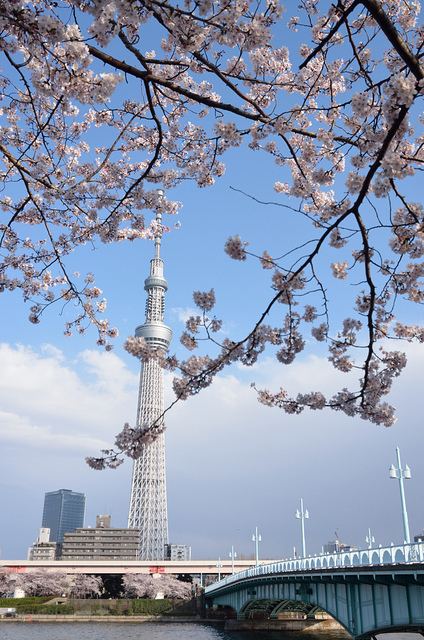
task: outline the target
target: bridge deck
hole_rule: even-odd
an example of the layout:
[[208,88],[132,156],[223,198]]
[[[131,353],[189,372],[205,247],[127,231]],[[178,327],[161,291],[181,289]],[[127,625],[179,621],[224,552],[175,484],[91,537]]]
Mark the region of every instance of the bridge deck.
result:
[[296,559],[291,559],[247,569],[207,587],[205,592],[209,605],[231,606],[241,617],[245,608],[251,608],[256,601],[260,609],[270,611],[269,617],[274,619],[283,602],[291,602],[320,607],[341,623],[352,636],[364,638],[383,631],[416,630],[424,631],[424,549],[422,544],[405,545]]

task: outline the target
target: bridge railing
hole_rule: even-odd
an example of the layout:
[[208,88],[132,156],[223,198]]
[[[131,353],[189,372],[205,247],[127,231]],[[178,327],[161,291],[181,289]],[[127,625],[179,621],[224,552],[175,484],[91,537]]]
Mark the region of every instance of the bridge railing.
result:
[[343,551],[299,558],[291,558],[251,567],[227,577],[207,587],[204,593],[209,593],[216,589],[245,578],[267,575],[294,572],[336,568],[359,567],[421,562],[424,562],[424,543],[413,543],[409,544],[396,545],[374,548],[369,548],[361,550]]

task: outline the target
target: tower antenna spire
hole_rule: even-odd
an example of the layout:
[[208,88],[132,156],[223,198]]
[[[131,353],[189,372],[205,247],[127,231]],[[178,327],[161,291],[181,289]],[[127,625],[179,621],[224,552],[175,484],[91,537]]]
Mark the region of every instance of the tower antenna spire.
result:
[[154,234],[155,238],[155,257],[160,258],[161,241],[163,233],[162,218],[162,213],[157,210],[155,219],[156,221],[156,226]]

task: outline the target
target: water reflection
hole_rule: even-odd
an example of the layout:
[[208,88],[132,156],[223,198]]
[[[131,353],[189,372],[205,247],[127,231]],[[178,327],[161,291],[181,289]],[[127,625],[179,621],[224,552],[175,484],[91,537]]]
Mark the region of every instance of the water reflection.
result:
[[[70,622],[66,623],[30,623],[9,622],[0,624],[0,640],[346,640],[346,636],[331,632],[317,634],[307,633],[303,634],[291,632],[273,631],[250,631],[228,632],[212,626],[196,624],[150,623],[109,623],[105,622],[87,623]],[[418,634],[397,634],[378,635],[379,640],[418,640],[423,638]]]

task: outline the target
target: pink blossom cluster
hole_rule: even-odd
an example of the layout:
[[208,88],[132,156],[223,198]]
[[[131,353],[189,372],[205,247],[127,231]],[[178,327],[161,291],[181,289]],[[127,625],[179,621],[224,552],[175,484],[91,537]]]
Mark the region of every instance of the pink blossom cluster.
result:
[[197,307],[206,312],[211,310],[214,306],[216,301],[214,289],[212,289],[209,291],[201,292],[196,290],[193,294],[193,299]]
[[304,394],[300,393],[295,397],[290,397],[284,389],[280,389],[276,394],[264,389],[257,389],[258,399],[262,404],[271,407],[277,407],[289,414],[299,414],[306,408],[314,410],[320,410],[326,407],[340,411],[351,417],[357,416],[363,419],[388,427],[394,425],[395,419],[394,408],[381,398],[390,391],[393,378],[397,376],[406,363],[405,356],[394,351],[381,359],[383,364],[382,368],[375,358],[370,368],[369,380],[366,388],[355,393],[345,388],[338,392],[330,398],[326,398],[321,392],[311,392]]
[[345,261],[341,263],[332,263],[331,265],[333,276],[338,279],[347,279],[348,262]]
[[159,416],[157,420],[152,424],[141,425],[134,428],[127,423],[125,423],[120,433],[118,433],[115,439],[115,448],[102,450],[100,456],[94,457],[86,457],[85,460],[89,467],[95,470],[102,470],[106,468],[115,469],[123,463],[122,454],[132,459],[139,458],[144,447],[149,444],[155,441],[160,434],[164,432],[163,416]]
[[164,598],[184,600],[191,598],[192,594],[192,587],[191,583],[181,581],[173,576],[169,575],[127,574],[123,577],[123,596],[130,598],[149,598],[153,599],[157,597],[160,592]]
[[121,432],[116,436],[115,445],[119,450],[125,452],[126,455],[133,459],[137,459],[140,456],[143,446],[154,441],[164,430],[163,422],[160,417],[153,425],[144,425],[134,428],[130,427],[128,423],[125,424]]
[[225,244],[225,252],[233,259],[242,261],[246,260],[246,250],[247,242],[243,242],[239,236],[229,237]]
[[68,575],[61,572],[50,571],[41,569],[33,573],[26,573],[14,574],[4,571],[0,571],[0,597],[10,597],[16,588],[22,589],[27,596],[50,596],[65,595],[72,598],[84,598],[98,596],[103,592],[103,583],[101,577],[97,576],[82,574],[74,575]]
[[165,366],[165,355],[163,349],[149,345],[145,338],[134,336],[129,336],[124,343],[124,349],[129,353],[140,360],[141,362],[145,362],[149,360],[154,359],[160,362],[162,366]]

